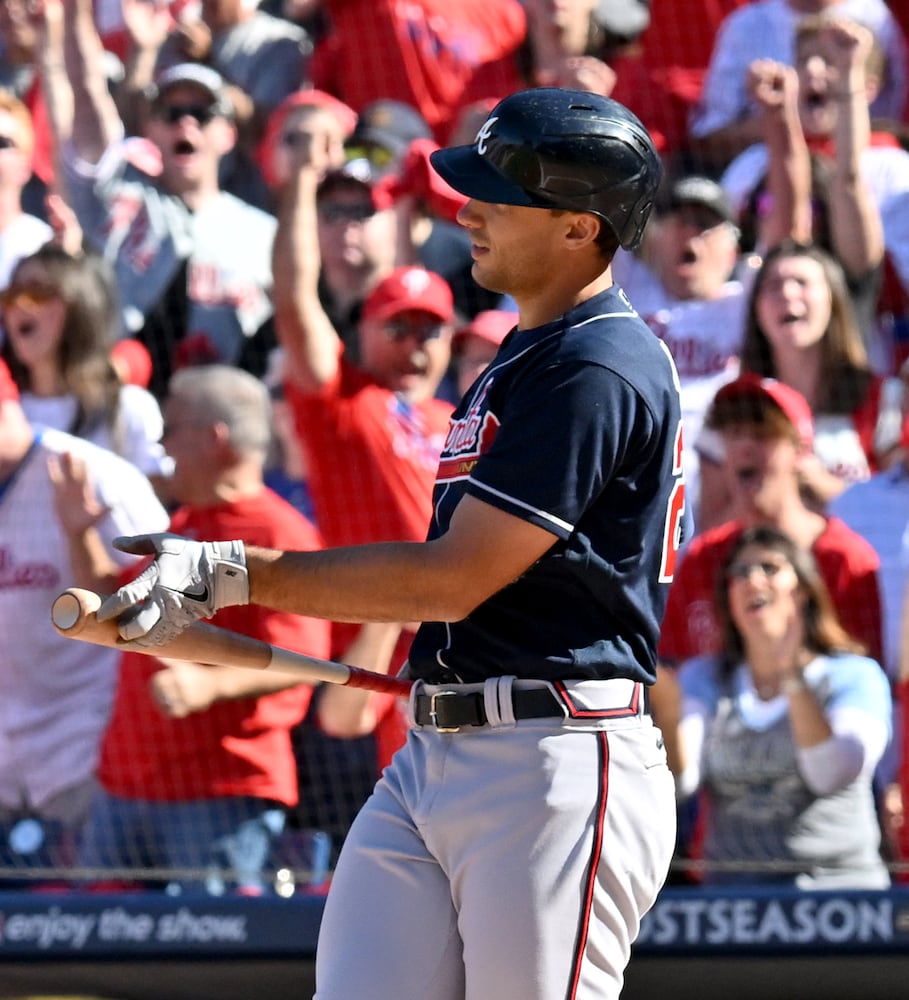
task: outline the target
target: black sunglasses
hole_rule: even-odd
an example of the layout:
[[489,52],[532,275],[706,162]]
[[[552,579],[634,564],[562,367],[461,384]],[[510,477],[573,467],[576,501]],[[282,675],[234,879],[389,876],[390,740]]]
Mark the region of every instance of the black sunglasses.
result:
[[155,113],[158,118],[171,125],[178,123],[182,118],[187,116],[193,118],[199,125],[204,126],[211,122],[217,115],[217,110],[213,105],[193,104],[174,104],[159,107]]
[[423,321],[389,320],[383,326],[386,337],[391,341],[400,342],[413,337],[421,341],[440,339],[445,329],[445,324],[439,322]]
[[375,208],[370,204],[346,204],[326,202],[318,205],[318,215],[327,223],[349,222],[363,222],[376,214]]

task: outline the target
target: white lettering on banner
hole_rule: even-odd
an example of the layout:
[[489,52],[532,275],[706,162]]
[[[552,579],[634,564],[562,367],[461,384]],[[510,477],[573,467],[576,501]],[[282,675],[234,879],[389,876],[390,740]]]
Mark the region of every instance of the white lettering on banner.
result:
[[0,912],[0,944],[30,944],[42,949],[82,951],[95,933],[98,941],[108,944],[116,942],[145,943],[155,940],[170,943],[242,944],[248,940],[247,915],[196,913],[183,906],[177,912],[158,915],[141,911],[132,912],[121,906],[104,909],[97,913],[64,913],[59,906],[51,906],[43,913]]
[[701,899],[658,902],[642,923],[638,943],[665,947],[679,945],[721,945],[808,944],[814,942],[837,944],[847,943],[891,942],[894,938],[893,905],[891,900],[857,900],[835,897],[822,900],[810,898],[800,899],[788,906],[774,900],[738,899]]
[[20,913],[6,914],[3,923],[3,939],[8,942],[32,942],[42,949],[62,946],[78,950],[82,949],[91,935],[96,925],[96,916],[87,914],[63,913],[59,907],[50,907],[46,913],[24,914]]
[[131,913],[124,908],[119,906],[112,909],[102,911],[99,920],[98,934],[99,940],[107,942],[146,942],[151,938],[155,925],[154,917],[146,913]]
[[230,916],[196,915],[184,907],[175,914],[168,914],[161,917],[156,934],[157,940],[165,942],[192,942],[196,943],[217,942],[243,943],[247,939],[246,916]]

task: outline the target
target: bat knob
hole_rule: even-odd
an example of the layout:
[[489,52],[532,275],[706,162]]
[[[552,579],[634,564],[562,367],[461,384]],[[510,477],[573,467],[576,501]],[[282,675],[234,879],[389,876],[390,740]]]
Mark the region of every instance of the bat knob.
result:
[[82,606],[74,594],[64,592],[54,600],[51,611],[51,619],[55,627],[62,631],[66,631],[74,627],[79,621],[83,612]]

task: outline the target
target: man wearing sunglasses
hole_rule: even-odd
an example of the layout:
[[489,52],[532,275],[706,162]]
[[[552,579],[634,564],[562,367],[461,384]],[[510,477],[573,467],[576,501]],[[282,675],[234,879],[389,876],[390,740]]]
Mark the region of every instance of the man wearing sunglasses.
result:
[[272,331],[270,252],[275,228],[274,218],[221,190],[218,166],[236,143],[236,128],[224,81],[214,70],[196,63],[177,64],[160,75],[150,90],[145,135],[160,169],[136,166],[124,152],[124,125],[101,73],[101,46],[89,0],[78,0],[64,7],[64,57],[73,93],[74,119],[66,162],[70,195],[88,243],[113,263],[121,301],[123,335],[136,337],[147,346],[154,362],[150,390],[161,398],[172,370],[196,359],[234,364],[262,375]]

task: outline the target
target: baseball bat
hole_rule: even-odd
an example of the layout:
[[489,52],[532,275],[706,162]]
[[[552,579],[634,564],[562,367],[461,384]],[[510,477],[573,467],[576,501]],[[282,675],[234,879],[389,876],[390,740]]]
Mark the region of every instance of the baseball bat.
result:
[[411,680],[388,676],[338,662],[321,659],[279,647],[249,636],[227,630],[203,621],[194,622],[166,644],[149,647],[121,639],[115,620],[99,622],[96,613],[103,599],[93,591],[70,587],[56,598],[51,608],[51,618],[56,631],[62,636],[103,646],[133,651],[141,654],[204,663],[276,671],[295,675],[309,683],[325,682],[406,696],[412,685]]

